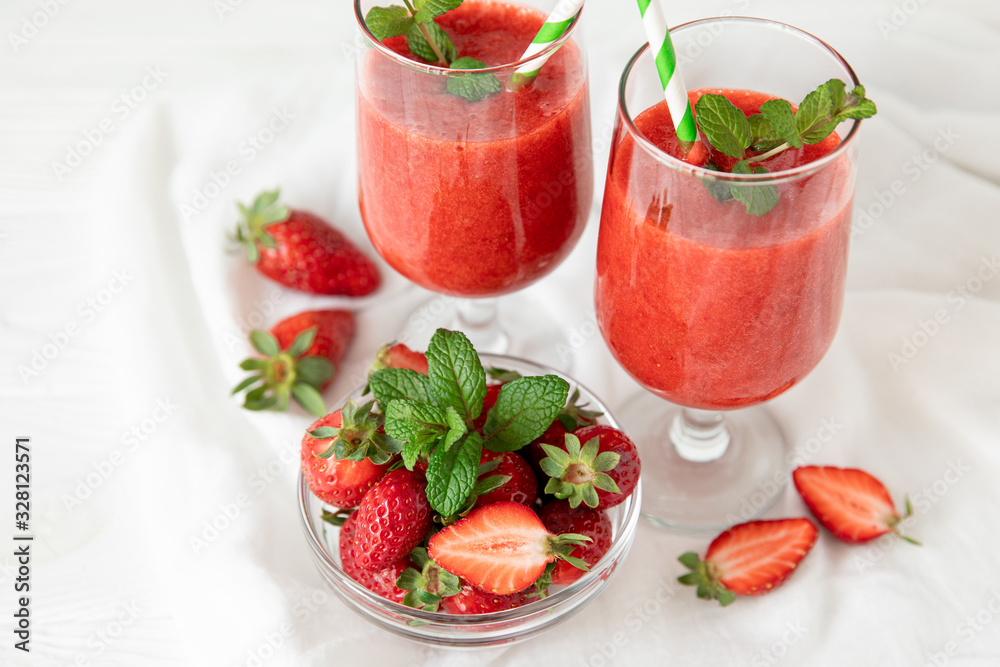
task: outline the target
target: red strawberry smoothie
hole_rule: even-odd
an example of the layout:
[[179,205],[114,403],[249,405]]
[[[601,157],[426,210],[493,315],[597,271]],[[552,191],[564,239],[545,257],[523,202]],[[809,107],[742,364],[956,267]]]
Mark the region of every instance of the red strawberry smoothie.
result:
[[[359,197],[362,216],[372,243],[389,264],[409,279],[431,290],[461,296],[496,296],[517,290],[548,274],[568,255],[581,235],[590,210],[593,188],[589,109],[584,61],[576,44],[568,41],[553,55],[531,87],[518,93],[504,91],[473,102],[447,92],[445,77],[406,67],[373,48],[360,66],[358,87]],[[460,7],[438,18],[438,23],[451,36],[460,57],[474,57],[492,67],[517,62],[546,18],[536,9],[499,2],[466,0]],[[404,57],[416,60],[402,37],[386,40],[385,45]]]
[[[677,404],[700,409],[729,409],[760,403],[788,389],[808,373],[824,355],[836,332],[842,308],[854,187],[850,161],[845,153],[812,175],[777,186],[780,202],[764,216],[750,216],[738,201],[718,202],[697,178],[660,164],[626,132],[619,130],[620,142],[609,167],[601,221],[597,261],[596,306],[601,330],[614,356],[636,380],[654,393]],[[634,123],[650,142],[677,158],[681,153],[665,102],[640,113]],[[837,133],[818,145],[791,149],[760,163],[773,173],[813,162],[838,146]],[[692,107],[702,93],[722,93],[749,116],[770,96],[750,91],[702,90],[691,92]],[[712,151],[711,160],[728,171],[735,160]]]

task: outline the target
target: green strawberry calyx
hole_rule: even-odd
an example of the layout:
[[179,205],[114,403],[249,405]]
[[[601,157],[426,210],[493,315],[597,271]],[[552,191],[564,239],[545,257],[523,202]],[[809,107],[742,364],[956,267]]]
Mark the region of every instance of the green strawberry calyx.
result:
[[244,247],[247,259],[252,264],[256,264],[260,258],[260,246],[273,250],[277,248],[277,243],[273,236],[266,230],[267,226],[286,221],[290,216],[290,209],[286,206],[279,203],[280,189],[262,192],[248,209],[241,203],[237,204],[243,218],[238,222],[236,232],[232,239]]
[[621,493],[620,486],[606,473],[616,468],[620,460],[620,455],[613,452],[599,452],[599,437],[594,437],[582,446],[578,437],[568,432],[565,436],[565,450],[556,446],[542,443],[542,448],[548,456],[539,463],[540,467],[550,478],[545,487],[545,492],[567,500],[573,509],[583,504],[595,509],[599,503],[597,489],[610,493]]
[[415,567],[408,567],[401,573],[396,582],[397,589],[408,591],[403,600],[403,604],[409,607],[429,611],[437,611],[441,600],[445,597],[459,594],[463,588],[460,578],[444,569],[429,557],[425,547],[417,547],[408,555]]
[[681,584],[697,586],[697,596],[702,599],[709,600],[715,599],[723,606],[727,606],[735,600],[736,595],[725,587],[719,580],[721,576],[716,565],[711,561],[701,559],[696,552],[687,552],[677,559],[691,571],[677,578]]
[[402,444],[386,435],[383,430],[384,415],[372,412],[374,401],[370,401],[359,407],[353,399],[349,399],[341,409],[342,426],[338,428],[323,426],[308,432],[310,436],[320,440],[332,439],[330,446],[316,457],[326,459],[332,456],[339,460],[361,461],[367,458],[377,465],[381,465],[389,461],[392,456],[401,450]]
[[593,424],[597,418],[603,415],[603,412],[586,409],[587,403],[580,403],[580,389],[575,387],[574,391],[567,404],[557,418],[567,431],[572,431],[587,425]]
[[252,357],[241,362],[240,367],[252,373],[233,389],[232,395],[247,390],[243,407],[254,411],[267,410],[285,411],[292,398],[311,414],[320,417],[326,414],[326,407],[319,390],[323,383],[332,377],[334,372],[333,364],[326,358],[304,354],[312,346],[318,327],[312,327],[299,334],[286,350],[281,350],[277,338],[265,331],[256,330],[250,333],[251,344],[264,358]]

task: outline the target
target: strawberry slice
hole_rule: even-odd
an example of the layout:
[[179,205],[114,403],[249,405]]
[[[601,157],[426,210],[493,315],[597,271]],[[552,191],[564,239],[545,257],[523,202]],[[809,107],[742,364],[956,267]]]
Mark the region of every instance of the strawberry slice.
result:
[[753,521],[733,526],[714,539],[702,560],[695,552],[684,553],[678,560],[693,571],[678,578],[684,585],[697,585],[698,597],[709,600],[717,599],[723,607],[733,602],[736,595],[759,595],[767,593],[782,584],[811,549],[817,539],[818,529],[811,520],[803,518],[765,521]]
[[427,549],[430,557],[444,568],[481,590],[503,595],[525,590],[541,576],[549,563],[559,559],[564,559],[585,570],[589,567],[582,561],[570,555],[573,547],[589,541],[588,537],[571,533],[556,535],[550,533],[532,509],[516,502],[498,502],[474,510],[464,518],[442,530],[430,538]]
[[900,534],[899,524],[913,513],[907,499],[905,515],[900,516],[886,487],[876,478],[864,471],[857,469],[846,469],[828,466],[804,466],[796,469],[792,474],[796,488],[811,512],[821,524],[840,540],[851,543],[865,543],[891,531],[910,543],[919,544],[916,540]]

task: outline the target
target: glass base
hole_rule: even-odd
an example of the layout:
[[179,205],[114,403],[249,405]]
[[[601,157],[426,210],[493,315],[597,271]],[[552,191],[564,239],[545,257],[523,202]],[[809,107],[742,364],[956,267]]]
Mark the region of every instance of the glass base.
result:
[[434,332],[439,328],[464,331],[478,352],[509,355],[539,362],[563,372],[570,372],[574,364],[574,349],[568,344],[566,328],[539,308],[525,307],[523,302],[511,303],[511,299],[467,299],[438,295],[424,302],[408,317],[397,339],[414,349],[424,350]]
[[671,440],[671,432],[678,430],[678,417],[683,409],[645,391],[616,413],[624,430],[637,445],[641,459],[643,487],[642,516],[657,526],[684,533],[715,534],[733,525],[760,517],[780,498],[790,478],[790,445],[776,422],[763,405],[720,414],[728,434],[728,446],[719,447],[717,437],[707,441],[701,451],[712,453],[691,461],[691,448],[683,458]]

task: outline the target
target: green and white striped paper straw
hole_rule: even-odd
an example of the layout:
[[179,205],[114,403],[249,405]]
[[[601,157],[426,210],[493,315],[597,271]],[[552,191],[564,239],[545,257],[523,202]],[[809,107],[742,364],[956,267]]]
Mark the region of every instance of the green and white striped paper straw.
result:
[[[520,59],[525,60],[543,51],[551,44],[562,37],[579,14],[582,9],[584,0],[560,0],[550,13],[545,22]],[[520,90],[531,85],[545,63],[552,54],[517,68],[509,83],[511,90]]]
[[665,97],[678,138],[683,144],[697,142],[698,134],[686,88],[681,75],[677,68],[676,56],[665,18],[658,0],[637,0],[651,51],[655,54],[655,63],[664,92]]

